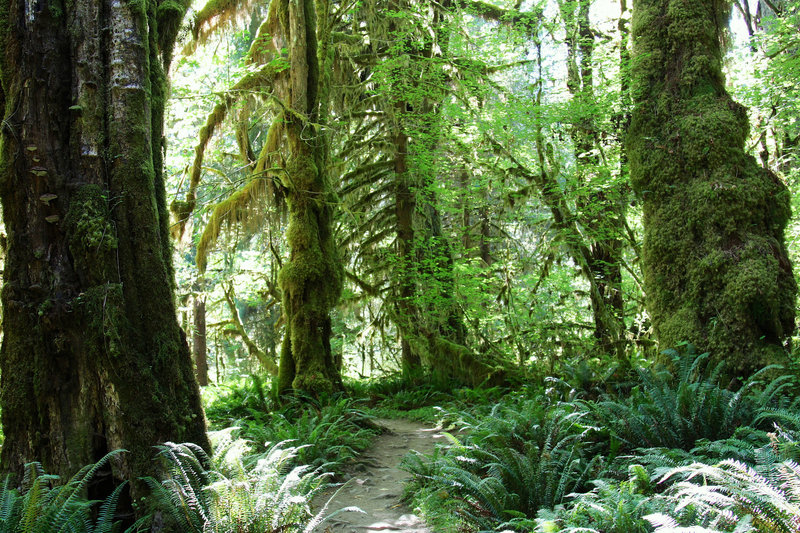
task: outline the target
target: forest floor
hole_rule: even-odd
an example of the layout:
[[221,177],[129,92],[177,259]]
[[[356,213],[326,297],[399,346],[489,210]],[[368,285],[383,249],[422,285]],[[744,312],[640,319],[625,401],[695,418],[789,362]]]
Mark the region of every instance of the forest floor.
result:
[[399,468],[402,457],[412,450],[427,454],[433,453],[437,437],[441,437],[438,430],[429,428],[417,422],[399,419],[379,419],[374,422],[386,429],[346,472],[344,485],[322,496],[318,505],[322,505],[338,490],[328,505],[327,515],[346,507],[359,507],[364,513],[349,511],[337,514],[316,528],[315,533],[331,532],[336,533],[361,533],[373,531],[381,531],[407,533],[430,533],[431,529],[401,501],[404,483],[411,476]]

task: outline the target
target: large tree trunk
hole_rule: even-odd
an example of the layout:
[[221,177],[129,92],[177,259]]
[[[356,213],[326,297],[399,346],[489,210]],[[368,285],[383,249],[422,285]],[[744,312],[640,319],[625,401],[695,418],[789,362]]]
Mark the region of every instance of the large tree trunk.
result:
[[730,3],[724,0],[635,0],[633,24],[634,54],[632,84],[635,106],[628,142],[632,183],[643,201],[645,234],[642,262],[648,307],[659,341],[666,347],[686,339],[711,352],[714,358],[727,360],[733,375],[747,374],[770,362],[787,360],[782,342],[794,331],[796,287],[784,242],[784,230],[790,215],[789,190],[775,175],[761,168],[743,149],[749,128],[746,110],[727,95],[722,74],[721,36],[729,16]]
[[24,463],[40,460],[47,471],[66,477],[113,449],[130,450],[113,458],[107,482],[90,489],[90,497],[102,496],[123,479],[131,480],[133,497],[141,494],[140,476],[155,474],[154,445],[167,441],[191,441],[208,448],[204,419],[188,346],[176,318],[173,298],[171,256],[161,168],[162,130],[166,67],[176,30],[186,9],[178,1],[163,9],[155,1],[77,0],[68,4],[10,0],[0,10],[4,50],[1,60],[4,118],[3,122],[0,185],[8,243],[2,298],[5,334],[0,355],[2,418],[5,441],[2,451],[2,470],[21,474]]
[[275,93],[287,107],[283,115],[288,151],[283,182],[286,189],[289,220],[286,238],[290,249],[289,261],[280,270],[279,283],[282,291],[286,333],[283,343],[277,387],[280,394],[291,389],[305,391],[316,395],[342,390],[341,378],[331,352],[331,311],[339,299],[343,282],[343,270],[332,232],[332,215],[336,200],[326,172],[326,142],[324,129],[315,126],[326,117],[320,115],[319,83],[320,75],[317,51],[316,17],[313,0],[273,0],[270,6],[270,28],[275,50],[287,49],[290,68],[275,77]]

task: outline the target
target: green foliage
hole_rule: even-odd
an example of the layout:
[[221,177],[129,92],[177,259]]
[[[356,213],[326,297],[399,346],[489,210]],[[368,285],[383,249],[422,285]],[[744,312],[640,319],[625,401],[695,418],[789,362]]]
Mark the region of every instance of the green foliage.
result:
[[[465,437],[450,437],[448,446],[439,447],[432,456],[408,455],[403,462],[414,477],[408,486],[417,507],[431,514],[434,524],[446,520],[442,513],[456,514],[460,531],[501,530],[551,532],[648,532],[653,529],[645,516],[668,515],[678,528],[710,523],[710,512],[697,505],[681,504],[672,485],[683,480],[677,473],[698,464],[748,464],[767,477],[760,465],[776,464],[778,458],[798,460],[799,447],[767,432],[778,422],[798,429],[795,377],[770,367],[733,391],[719,385],[722,365],[709,365],[707,354],[696,354],[690,345],[680,352],[673,350],[667,353],[675,358],[671,367],[636,368],[633,382],[626,375],[577,380],[588,385],[579,389],[560,377],[547,379],[545,389],[531,387],[506,395],[492,406],[476,406],[447,414],[463,429]],[[778,501],[770,504],[782,508],[787,506]]]
[[203,391],[206,415],[212,429],[220,429],[237,425],[239,420],[267,421],[262,419],[277,407],[265,390],[261,378],[256,375],[252,375],[211,387],[206,387]]
[[[772,436],[770,443],[757,451],[755,465],[749,465],[736,460],[729,459],[713,465],[696,463],[671,470],[664,475],[661,481],[666,482],[672,477],[682,477],[683,481],[673,484],[666,496],[676,503],[676,511],[693,506],[699,518],[697,522],[703,526],[694,531],[726,531],[745,532],[749,531],[783,533],[797,532],[800,527],[800,467],[797,462],[800,446],[795,435],[781,433]],[[665,533],[678,530],[674,519],[663,514],[656,514],[646,517],[656,528],[656,533]]]
[[[564,501],[570,493],[587,489],[589,482],[603,471],[603,458],[592,451],[594,446],[589,436],[596,430],[581,423],[585,413],[578,412],[574,405],[564,404],[544,405],[538,400],[521,400],[513,397],[496,405],[488,416],[472,419],[463,426],[467,434],[463,443],[451,436],[451,446],[429,458],[412,455],[405,458],[405,467],[413,474],[413,485],[445,491],[460,502],[458,512],[462,519],[474,526],[486,529],[516,517],[534,516],[539,509],[552,507]],[[435,498],[437,491],[428,491]]]
[[307,398],[298,398],[292,400],[280,410],[273,413],[270,424],[249,425],[242,429],[242,434],[254,442],[274,442],[291,441],[305,445],[296,451],[297,463],[337,470],[361,451],[367,448],[379,430],[371,421],[371,417],[355,405],[354,400],[339,396],[330,399],[327,403],[319,403]]
[[394,418],[406,418],[431,423],[438,423],[448,408],[453,408],[456,401],[454,394],[458,394],[458,390],[478,391],[482,389],[459,389],[454,392],[452,382],[436,383],[406,379],[398,373],[381,379],[354,381],[350,382],[347,387],[354,396],[364,398],[370,408],[370,412],[379,417]]
[[605,533],[648,533],[652,530],[643,517],[664,509],[664,504],[652,498],[653,484],[647,471],[640,465],[632,465],[629,480],[619,482],[602,479],[593,481],[595,487],[592,491],[578,495],[575,500],[566,505],[559,505],[554,510],[544,509],[539,512],[536,520],[523,518],[507,525],[517,527],[536,524],[533,528],[536,532],[548,533],[553,531],[570,532],[578,532],[601,531]]
[[[107,463],[112,456],[121,452],[116,451],[108,454],[95,464],[85,466],[64,484],[58,485],[59,476],[45,474],[40,463],[31,463],[26,465],[25,476],[19,489],[12,486],[11,478],[7,475],[0,484],[0,533],[109,533],[116,531],[114,517],[118,500],[125,484],[119,485],[104,501],[90,500],[86,499],[86,490],[90,481]],[[136,530],[137,524],[126,530],[131,532]]]
[[161,513],[171,530],[188,532],[219,533],[267,533],[308,531],[323,519],[321,514],[313,515],[310,510],[310,499],[325,488],[327,475],[307,466],[292,466],[301,447],[286,446],[282,443],[267,445],[266,450],[245,460],[244,456],[249,450],[250,445],[241,439],[232,439],[231,429],[212,434],[215,445],[215,454],[210,458],[196,445],[167,443],[159,447],[168,475],[161,481],[150,478],[146,480],[152,491],[149,501],[150,509]]
[[267,397],[259,378],[253,377],[230,386],[220,387],[222,394],[217,394],[209,404],[206,411],[211,427],[219,429],[237,425],[239,436],[253,443],[282,442],[292,442],[298,445],[290,461],[293,465],[309,465],[314,468],[323,467],[336,472],[349,460],[368,447],[378,429],[371,421],[371,417],[357,406],[357,401],[338,395],[322,400],[301,396],[288,397],[280,406]]
[[660,447],[691,450],[701,438],[714,441],[731,437],[738,426],[756,426],[760,417],[767,416],[763,409],[777,407],[781,396],[791,384],[788,376],[776,378],[759,391],[760,375],[756,375],[736,391],[729,390],[718,382],[723,372],[723,364],[710,365],[707,354],[696,354],[690,344],[681,355],[675,349],[664,352],[673,358],[671,367],[659,367],[637,370],[639,381],[628,397],[610,398],[597,402],[585,402],[584,406],[591,412],[595,424],[607,428],[615,439],[621,440],[628,449]]
[[367,403],[369,412],[380,418],[404,418],[449,427],[458,417],[458,411],[465,409],[478,409],[498,402],[509,390],[504,387],[458,387],[457,383],[449,380],[433,381],[416,378],[407,379],[398,373],[384,378],[372,380],[353,380],[347,383],[347,388],[353,396],[361,398]]

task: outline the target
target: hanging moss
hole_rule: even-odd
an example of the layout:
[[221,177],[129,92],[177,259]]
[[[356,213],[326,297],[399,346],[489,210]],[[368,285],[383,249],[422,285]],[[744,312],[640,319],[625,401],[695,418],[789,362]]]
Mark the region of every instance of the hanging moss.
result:
[[158,4],[156,15],[158,34],[158,43],[164,65],[167,69],[170,64],[175,43],[181,24],[186,13],[191,4],[191,0],[161,0]]
[[[190,172],[190,182],[185,201],[180,204],[176,204],[173,212],[177,214],[179,208],[182,216],[178,218],[174,233],[180,238],[183,234],[188,217],[196,206],[197,190],[201,181],[205,152],[211,140],[228,116],[229,112],[237,102],[246,97],[253,91],[267,88],[271,85],[273,76],[284,67],[276,63],[263,65],[257,70],[246,74],[223,95],[222,101],[216,104],[206,119],[205,125],[200,129],[198,142],[194,149],[195,154]],[[268,133],[267,138],[256,168],[253,173],[254,178],[263,178],[265,166],[269,159],[266,155],[273,154],[277,148],[276,134],[280,134],[280,117],[274,121]],[[208,246],[212,245],[219,233],[217,226],[210,231]]]
[[201,44],[218,29],[224,26],[239,17],[244,13],[250,13],[253,0],[210,0],[196,13],[193,24],[193,36],[195,40],[194,46],[199,42]]
[[[226,199],[216,205],[209,220],[204,229],[197,246],[196,263],[200,272],[204,272],[207,265],[208,254],[211,248],[216,242],[224,225],[230,226],[235,224],[243,226],[245,230],[259,225],[266,215],[261,199],[265,196],[266,186],[266,181],[262,179],[252,179],[249,183]],[[188,217],[188,213],[183,215]]]
[[648,306],[658,338],[665,347],[687,340],[727,361],[733,373],[746,374],[786,357],[782,343],[793,331],[796,288],[784,242],[784,230],[790,215],[789,196],[785,184],[743,151],[749,127],[745,108],[732,100],[723,87],[721,40],[730,7],[725,1],[640,0],[634,4],[633,34],[634,38],[633,87],[636,104],[628,139],[632,185],[643,200],[645,232],[642,261]]

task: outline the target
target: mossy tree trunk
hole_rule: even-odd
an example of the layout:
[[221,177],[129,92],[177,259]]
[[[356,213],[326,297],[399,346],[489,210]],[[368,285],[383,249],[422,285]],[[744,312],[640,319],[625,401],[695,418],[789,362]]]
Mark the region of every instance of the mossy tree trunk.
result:
[[[273,0],[270,6],[270,32],[275,50],[288,50],[289,68],[276,77],[274,84],[276,96],[283,102],[287,152],[282,181],[286,191],[289,223],[286,236],[290,251],[289,261],[283,265],[279,275],[286,329],[281,356],[277,387],[279,394],[296,389],[316,395],[334,392],[342,389],[340,374],[331,351],[331,311],[340,297],[343,281],[343,269],[332,231],[332,219],[336,200],[326,172],[326,141],[323,129],[318,126],[325,118],[325,85],[320,83],[316,13],[314,0]],[[321,35],[323,47],[331,36]]]
[[139,476],[155,474],[154,445],[167,441],[190,441],[208,447],[203,414],[188,345],[176,319],[162,165],[162,129],[166,72],[174,37],[189,2],[98,0],[36,2],[9,0],[0,9],[3,126],[0,185],[8,244],[3,286],[4,336],[0,358],[2,376],[3,470],[20,474],[26,462],[40,461],[48,472],[68,476],[112,450],[124,448],[130,451],[116,456],[104,481],[90,488],[90,497],[104,496],[122,480],[131,480],[133,497],[143,494]]
[[724,0],[634,0],[633,33],[632,92],[635,106],[628,141],[632,182],[643,203],[645,233],[642,260],[648,309],[661,345],[667,347],[686,340],[711,353],[714,358],[726,360],[733,375],[746,375],[768,363],[786,359],[783,343],[794,330],[796,287],[784,242],[784,230],[790,215],[789,193],[783,181],[761,167],[743,149],[749,128],[746,110],[726,93],[723,79],[721,38],[730,14],[730,3]]

